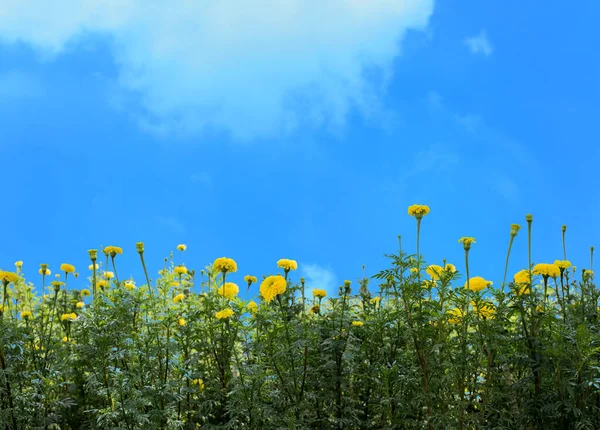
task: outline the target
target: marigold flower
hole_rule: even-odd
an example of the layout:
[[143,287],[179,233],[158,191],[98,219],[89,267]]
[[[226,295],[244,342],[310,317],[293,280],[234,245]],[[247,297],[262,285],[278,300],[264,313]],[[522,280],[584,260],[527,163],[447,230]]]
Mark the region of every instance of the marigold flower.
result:
[[180,293],[173,298],[173,302],[176,303],[180,303],[184,301],[185,297],[185,295],[181,293]]
[[479,307],[474,301],[471,301],[470,303],[476,311],[479,316],[486,319],[492,319],[494,315],[495,311],[495,308],[493,304],[488,302],[483,302],[479,303]]
[[327,293],[325,290],[321,289],[313,289],[313,296],[317,298],[322,298],[326,297]]
[[109,283],[107,280],[101,279],[102,280],[97,280],[96,285],[98,287],[102,289],[109,287]]
[[115,257],[117,254],[121,255],[124,253],[123,252],[122,248],[114,246],[108,246],[103,249],[103,253],[111,255],[111,257]]
[[560,269],[558,265],[552,264],[541,263],[535,265],[533,270],[534,274],[539,275],[546,277],[556,277],[560,276]]
[[71,322],[75,320],[76,320],[77,316],[75,313],[66,313],[61,315],[61,321],[65,322],[63,321]]
[[95,263],[90,264],[88,267],[88,269],[93,271],[95,268],[95,270],[99,270],[100,266],[99,264],[94,262]]
[[60,270],[66,273],[73,273],[75,272],[75,268],[73,265],[64,263],[60,265]]
[[430,208],[426,205],[423,205],[415,204],[408,207],[408,214],[417,218],[421,218],[426,215],[430,212]]
[[67,343],[68,341],[67,335],[66,337],[65,335],[62,339],[63,344],[64,343]]
[[431,278],[435,280],[439,279],[441,274],[444,270],[441,266],[437,265],[431,265],[426,268],[426,272]]
[[126,289],[131,290],[136,289],[136,286],[133,280],[126,280],[123,285]]
[[448,322],[453,325],[458,324],[461,322],[463,316],[463,312],[459,309],[458,308],[455,308],[448,310],[448,316],[449,314]]
[[104,278],[108,280],[113,279],[114,277],[114,273],[110,271],[105,271],[103,275]]
[[18,261],[16,262],[15,263],[15,267],[16,265],[17,269],[21,269],[23,265],[23,261]]
[[82,309],[85,305],[85,303],[81,301],[76,303],[76,308],[78,309]]
[[254,301],[250,301],[247,305],[248,308],[251,313],[257,312],[258,306]]
[[178,321],[178,325],[182,327],[184,327],[186,324],[186,320],[183,318],[179,318]]
[[560,270],[561,269],[566,269],[572,266],[571,262],[567,260],[555,260],[554,265],[558,266]]
[[185,244],[180,244],[177,246],[177,250],[181,251],[183,251],[181,252],[186,251],[187,247]]
[[247,275],[244,277],[244,281],[247,282],[248,286],[249,286],[252,284],[257,282],[257,278],[255,276]]
[[296,261],[295,260],[285,259],[282,259],[278,260],[277,265],[279,268],[283,268],[285,271],[296,270],[298,266]]
[[371,299],[371,303],[373,303],[377,305],[379,305],[379,304],[381,300],[381,298],[376,296]]
[[137,242],[136,244],[136,248],[137,252],[141,254],[144,253],[144,242]]
[[59,281],[52,281],[51,284],[54,288],[55,291],[58,292],[62,286],[66,285],[65,284]]
[[19,313],[21,314],[20,315],[21,319],[27,320],[32,317],[32,312],[30,311],[23,311]]
[[91,295],[91,293],[89,289],[83,289],[80,294],[81,294],[82,297],[87,297]]
[[518,224],[511,224],[511,228],[510,235],[514,237],[515,236],[517,235],[519,230],[520,230],[521,226]]
[[192,382],[193,385],[198,385],[198,389],[201,391],[203,391],[205,387],[205,385],[202,379],[194,379]]
[[488,281],[481,277],[471,277],[467,283],[465,283],[465,288],[467,288],[471,290],[472,291],[476,292],[480,291],[493,284],[493,282],[492,281]]
[[279,275],[269,276],[263,280],[260,286],[260,292],[266,302],[272,301],[276,296],[286,291],[287,285],[286,281],[283,277]]
[[185,266],[181,265],[180,266],[176,266],[174,269],[174,272],[179,275],[183,275],[188,273],[188,269]]
[[239,288],[237,284],[230,282],[226,282],[225,284],[218,289],[218,293],[220,296],[224,296],[226,298],[230,299],[236,296],[239,292]]
[[51,275],[51,273],[50,269],[45,269],[45,273],[41,267],[38,272],[41,275],[47,276]]
[[469,250],[472,244],[476,243],[475,238],[471,237],[463,237],[457,241],[460,243],[463,243],[463,246],[465,250]]
[[352,326],[354,326],[359,327],[364,325],[364,322],[360,321],[352,321]]
[[447,263],[445,266],[444,270],[448,271],[452,273],[455,273],[457,270],[455,266],[453,264]]
[[309,310],[309,314],[319,314],[320,310],[320,306],[318,304],[314,304]]
[[96,249],[90,249],[88,251],[90,258],[93,262],[95,262],[97,258],[97,254],[98,250]]
[[6,283],[15,283],[18,281],[19,277],[16,273],[7,271],[0,271],[0,280],[5,282]]
[[432,279],[433,280],[424,280],[422,283],[422,287],[429,290],[430,289],[435,287],[436,285],[436,281]]
[[177,287],[181,284],[177,281],[171,281],[169,285],[172,287]]
[[416,274],[420,271],[419,270],[418,268],[411,268],[410,271],[410,273],[415,274]]
[[213,264],[214,269],[220,272],[225,273],[233,273],[237,271],[237,263],[231,258],[222,257],[216,259]]
[[232,309],[228,308],[227,308],[215,313],[216,318],[220,320],[223,319],[227,319],[234,315],[234,311]]

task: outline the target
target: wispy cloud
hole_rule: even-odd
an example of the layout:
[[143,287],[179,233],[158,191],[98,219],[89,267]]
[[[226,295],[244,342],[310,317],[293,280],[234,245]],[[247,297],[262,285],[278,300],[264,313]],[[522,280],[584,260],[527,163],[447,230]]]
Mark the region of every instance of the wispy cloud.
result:
[[490,56],[493,52],[493,48],[488,38],[486,31],[482,30],[478,35],[464,39],[464,44],[470,49],[471,53],[476,54],[481,54],[485,56]]
[[192,134],[206,130],[230,133],[235,138],[244,140],[281,135],[301,127],[323,127],[334,130],[343,127],[349,113],[354,109],[368,117],[374,117],[391,74],[394,60],[400,53],[403,36],[410,29],[425,30],[435,0],[324,0],[319,2],[267,0],[248,2],[224,0],[153,2],[130,0],[122,2],[63,0],[34,0],[28,1],[6,0],[0,8],[0,41],[29,43],[45,55],[58,55],[66,49],[76,50],[89,34],[105,34],[119,72],[119,88],[127,94],[121,98],[130,112],[134,111],[141,126],[153,132]]
[[316,264],[301,264],[302,273],[306,280],[306,285],[308,289],[306,293],[308,297],[311,297],[311,292],[313,288],[326,290],[328,295],[329,296],[334,296],[338,294],[336,282],[336,277],[333,271]]

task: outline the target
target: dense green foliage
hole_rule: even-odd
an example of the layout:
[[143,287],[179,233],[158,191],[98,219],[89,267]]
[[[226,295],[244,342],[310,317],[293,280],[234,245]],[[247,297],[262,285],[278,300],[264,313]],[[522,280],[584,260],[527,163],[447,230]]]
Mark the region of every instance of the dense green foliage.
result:
[[[427,276],[424,263],[400,251],[390,257],[390,267],[374,277],[340,287],[339,298],[313,298],[310,287],[286,270],[287,290],[269,303],[257,299],[258,307],[253,313],[240,298],[227,299],[216,292],[224,277],[209,267],[199,275],[175,273],[172,262],[151,287],[127,288],[115,278],[78,308],[82,292],[59,285],[43,285],[45,295],[38,297],[21,272],[16,282],[4,282],[3,311],[0,321],[0,429],[120,429],[253,428],[257,429],[488,428],[600,429],[600,396],[598,296],[590,271],[575,276],[570,268],[554,279],[535,278],[528,294],[517,294],[524,287],[513,283],[476,292],[465,288],[461,273],[443,269],[434,283],[423,284]],[[230,306],[234,313],[230,318],[218,319],[215,313]],[[76,321],[61,320],[62,314],[77,313]],[[181,292],[185,298],[177,303],[172,299]],[[90,291],[98,283],[90,276]],[[19,313],[30,310],[32,317]]]

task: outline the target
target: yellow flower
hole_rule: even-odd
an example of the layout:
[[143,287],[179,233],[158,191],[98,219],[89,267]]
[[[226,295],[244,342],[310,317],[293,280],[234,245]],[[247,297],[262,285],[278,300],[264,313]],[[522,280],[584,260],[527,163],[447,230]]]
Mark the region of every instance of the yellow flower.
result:
[[177,246],[177,250],[181,251],[183,251],[181,252],[186,251],[187,247],[185,244],[180,244]]
[[371,303],[373,303],[377,305],[379,305],[381,298],[379,297],[375,297],[371,299]]
[[124,283],[124,287],[129,290],[137,289],[136,288],[136,286],[133,280],[126,280]]
[[515,274],[514,277],[514,282],[520,284],[531,284],[531,278],[530,273],[528,270],[524,269]]
[[353,326],[359,327],[364,325],[364,322],[360,321],[353,321],[352,323],[352,327]]
[[110,271],[105,271],[103,275],[104,278],[108,280],[113,279],[114,277],[114,273]]
[[182,293],[180,293],[173,298],[173,302],[176,303],[180,303],[184,301],[185,297],[186,296]]
[[520,229],[521,228],[519,224],[511,224],[511,228],[510,235],[514,237],[515,236],[519,233],[518,232]]
[[476,292],[480,291],[493,284],[493,282],[485,280],[484,278],[480,277],[473,277],[469,279],[468,283],[465,283],[465,288],[469,288],[472,291]]
[[318,314],[320,312],[320,308],[318,304],[314,304],[309,310],[309,314]]
[[282,259],[278,260],[277,265],[279,268],[283,268],[285,271],[296,270],[298,266],[296,261],[295,260],[285,259]]
[[227,308],[220,311],[215,314],[216,318],[220,320],[223,319],[227,319],[234,315],[234,311],[232,309],[228,308]]
[[318,298],[322,298],[326,297],[327,294],[325,290],[321,289],[313,289],[313,296]]
[[226,298],[230,299],[236,296],[239,292],[239,287],[234,283],[230,282],[226,282],[225,284],[218,289],[218,293],[220,296],[224,296]]
[[83,308],[85,305],[85,303],[81,301],[76,303],[76,308],[79,309]]
[[461,310],[457,308],[456,308],[448,310],[448,315],[450,316],[447,321],[451,324],[458,324],[462,321],[463,314]]
[[178,321],[178,325],[182,327],[184,327],[186,324],[186,322],[184,318],[179,318]]
[[258,306],[254,301],[250,301],[247,305],[248,308],[251,313],[257,312]]
[[185,266],[181,265],[182,266],[176,266],[173,271],[179,275],[187,274],[188,273],[188,269]]
[[26,320],[32,317],[32,312],[28,311],[23,311],[19,313],[21,318],[22,319]]
[[567,260],[557,260],[553,263],[561,269],[566,269],[572,266],[571,262]]
[[111,255],[111,257],[115,257],[117,254],[121,255],[124,253],[123,252],[122,248],[114,246],[106,246],[103,251],[105,254],[106,255]]
[[109,286],[109,285],[108,281],[101,279],[102,280],[97,280],[96,284],[99,288],[103,289]]
[[556,277],[560,276],[560,269],[558,265],[552,264],[541,263],[535,265],[533,270],[534,274],[539,275],[546,277]]
[[415,217],[419,218],[423,216],[428,214],[430,212],[430,208],[428,206],[424,205],[415,204],[408,207],[408,214]]
[[93,263],[88,266],[89,271],[90,270],[93,271],[94,269],[99,270],[100,267],[98,263]]
[[455,273],[457,270],[455,266],[453,264],[447,263],[444,270],[449,271],[453,273]]
[[12,272],[4,271],[0,271],[0,280],[5,282],[8,283],[12,282],[15,283],[18,281],[19,277],[16,273]]
[[175,281],[171,281],[169,285],[172,287],[177,287],[181,284],[179,282]]
[[193,385],[198,385],[198,389],[201,391],[203,391],[205,387],[205,385],[202,379],[194,379],[192,382]]
[[15,266],[19,269],[21,269],[23,265],[23,261],[17,261],[16,263],[15,261]]
[[75,313],[66,313],[61,315],[61,321],[66,321],[71,322],[75,320],[76,320],[77,316]]
[[433,280],[424,280],[422,283],[422,287],[426,289],[430,289],[435,287],[436,285],[436,281],[432,279]]
[[60,265],[60,270],[66,273],[73,273],[75,272],[75,268],[73,265],[64,263]]
[[443,271],[444,270],[441,266],[437,265],[431,265],[426,268],[426,272],[431,278],[436,280],[439,279],[440,275]]
[[410,271],[410,273],[417,274],[419,271],[419,269],[417,268],[411,268]]
[[65,284],[59,281],[52,281],[51,284],[54,288],[55,291],[58,292],[62,286],[66,285]]
[[460,243],[463,243],[463,246],[465,250],[469,250],[471,246],[471,244],[476,243],[475,238],[471,237],[463,237],[457,241]]
[[213,264],[213,268],[218,271],[224,273],[233,273],[237,271],[237,265],[235,261],[230,258],[222,257],[216,259]]
[[41,275],[46,276],[50,276],[51,274],[51,272],[49,268],[48,270],[47,264],[42,264],[38,272]]
[[62,339],[63,344],[64,343],[67,343],[68,341],[67,335],[66,337],[65,335]]
[[286,291],[287,286],[286,281],[283,277],[279,275],[271,276],[264,279],[260,286],[260,292],[266,302],[272,301],[277,295],[281,294]]
[[492,319],[494,315],[495,311],[495,309],[494,305],[488,302],[481,302],[478,307],[477,304],[473,301],[469,302],[477,312],[478,315],[483,318],[488,319]]
[[91,293],[89,289],[83,289],[80,294],[81,294],[82,297],[87,297],[91,295]]
[[257,282],[257,278],[255,276],[247,275],[244,277],[244,281],[247,282],[248,286],[249,286],[252,284]]

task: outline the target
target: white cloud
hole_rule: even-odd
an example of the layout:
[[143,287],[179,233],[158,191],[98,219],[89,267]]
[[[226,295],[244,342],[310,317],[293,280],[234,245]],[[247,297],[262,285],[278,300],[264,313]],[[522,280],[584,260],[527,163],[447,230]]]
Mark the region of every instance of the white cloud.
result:
[[493,48],[484,29],[478,35],[468,38],[464,39],[464,44],[470,49],[471,53],[476,54],[482,54],[487,57],[493,53]]
[[409,29],[424,30],[433,9],[433,0],[257,0],[250,2],[235,0],[219,0],[158,2],[145,0],[55,0],[3,0],[0,4],[0,41],[29,43],[45,55],[58,55],[63,51],[77,49],[88,34],[103,34],[107,36],[118,68],[120,88],[124,90],[141,126],[159,133],[195,133],[205,130],[226,131],[243,140],[281,135],[302,126],[336,128],[343,126],[348,113],[355,108],[368,118],[378,112],[381,95],[391,74],[393,61],[400,54],[402,38]]
[[302,273],[306,280],[305,284],[307,289],[305,293],[307,298],[312,297],[312,289],[322,289],[326,291],[329,297],[338,295],[339,287],[336,283],[336,276],[332,271],[315,264],[301,264]]

